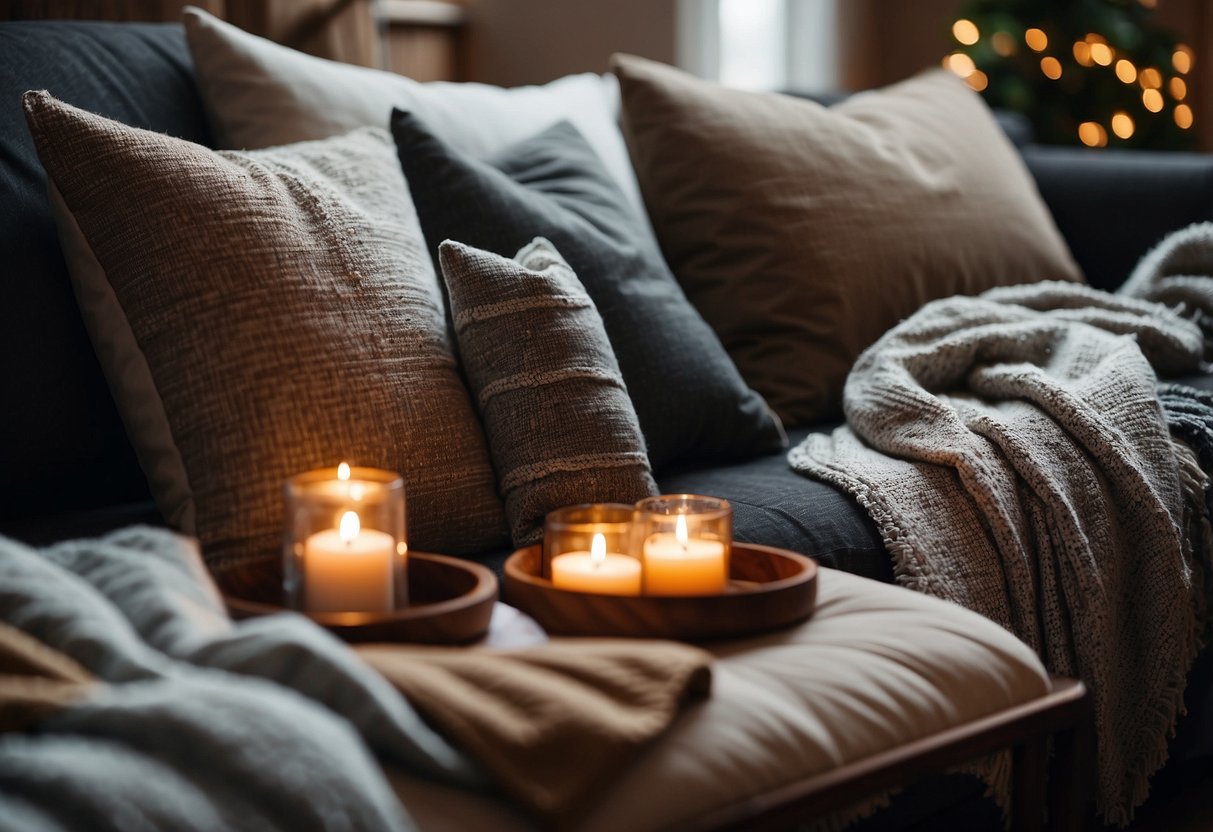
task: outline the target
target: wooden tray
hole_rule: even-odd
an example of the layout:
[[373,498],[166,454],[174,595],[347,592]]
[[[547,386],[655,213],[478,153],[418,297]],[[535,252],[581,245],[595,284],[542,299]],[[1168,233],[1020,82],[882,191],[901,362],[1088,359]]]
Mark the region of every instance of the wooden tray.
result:
[[782,628],[806,619],[814,609],[817,586],[817,566],[813,560],[792,552],[771,547],[734,543],[730,559],[730,584],[727,591],[721,595],[674,597],[608,595],[574,592],[555,588],[549,580],[540,576],[541,546],[517,550],[505,563],[504,600],[533,617],[551,634],[666,638],[688,641],[703,641],[752,635]]
[[[479,564],[447,556],[411,551],[408,558],[410,605],[392,613],[305,613],[311,619],[348,642],[409,642],[429,644],[459,644],[475,641],[487,633],[498,594],[497,580],[490,570]],[[225,595],[224,600],[232,618],[240,619],[282,612],[284,607]]]

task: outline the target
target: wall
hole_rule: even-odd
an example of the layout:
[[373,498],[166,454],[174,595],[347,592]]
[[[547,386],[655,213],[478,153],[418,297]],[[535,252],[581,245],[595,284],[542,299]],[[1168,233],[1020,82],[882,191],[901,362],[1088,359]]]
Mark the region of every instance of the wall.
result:
[[466,67],[470,79],[508,86],[546,82],[565,74],[587,71],[607,72],[610,54],[622,50],[671,63],[675,62],[675,0],[465,0],[469,13]]

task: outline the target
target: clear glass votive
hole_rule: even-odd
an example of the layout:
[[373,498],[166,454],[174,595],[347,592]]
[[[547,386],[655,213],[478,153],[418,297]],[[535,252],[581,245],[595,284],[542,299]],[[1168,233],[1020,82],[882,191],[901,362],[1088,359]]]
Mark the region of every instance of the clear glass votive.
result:
[[574,591],[621,595],[640,595],[642,582],[640,562],[631,551],[633,507],[625,504],[600,503],[571,506],[550,512],[546,517],[541,564],[542,576],[549,579],[558,588]]
[[397,473],[380,469],[353,467],[343,463],[334,468],[315,469],[288,479],[284,487],[286,507],[284,551],[284,589],[287,606],[310,613],[387,613],[405,606],[408,602],[406,508],[403,480]]
[[680,494],[646,498],[635,505],[633,549],[639,553],[643,564],[644,590],[646,595],[693,596],[720,594],[727,589],[732,541],[732,508],[726,500],[707,496]]

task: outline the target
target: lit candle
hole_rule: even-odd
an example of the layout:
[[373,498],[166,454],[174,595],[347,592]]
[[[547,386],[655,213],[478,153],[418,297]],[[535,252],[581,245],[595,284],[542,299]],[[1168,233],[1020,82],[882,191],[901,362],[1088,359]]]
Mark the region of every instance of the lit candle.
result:
[[639,595],[641,587],[641,566],[638,560],[623,554],[607,553],[605,536],[601,533],[594,533],[590,552],[580,551],[565,553],[554,558],[551,564],[552,582],[557,588],[581,592],[617,595]]
[[644,544],[645,591],[651,595],[682,595],[687,596],[720,594],[725,590],[728,581],[725,543],[719,540],[690,536],[685,515],[678,515],[674,534],[656,533],[647,538]]
[[305,542],[303,564],[305,580],[305,608],[311,612],[384,612],[394,610],[393,566],[396,544],[392,535],[372,529],[362,529],[358,512],[347,510],[341,516],[338,528],[324,530],[311,535]]

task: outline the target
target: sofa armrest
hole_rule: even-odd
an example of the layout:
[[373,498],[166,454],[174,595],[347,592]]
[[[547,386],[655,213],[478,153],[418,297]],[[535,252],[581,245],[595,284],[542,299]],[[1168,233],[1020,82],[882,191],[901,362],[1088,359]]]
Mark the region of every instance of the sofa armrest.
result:
[[1112,290],[1126,279],[1141,256],[1170,232],[1198,221],[1213,220],[1213,156],[1194,153],[1145,151],[1091,151],[1086,149],[1031,145],[1020,149],[1024,159],[1069,248],[1093,287]]

